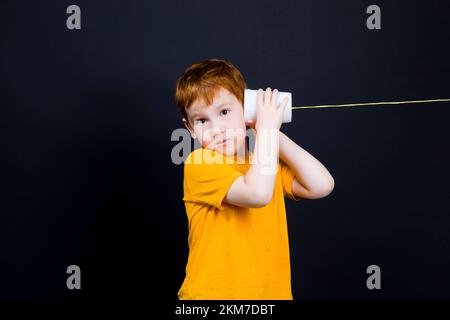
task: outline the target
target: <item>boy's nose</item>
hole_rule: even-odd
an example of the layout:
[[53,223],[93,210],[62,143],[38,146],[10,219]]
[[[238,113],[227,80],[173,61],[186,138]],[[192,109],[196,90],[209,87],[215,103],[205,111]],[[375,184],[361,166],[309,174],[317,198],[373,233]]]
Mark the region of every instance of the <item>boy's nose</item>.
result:
[[224,138],[225,138],[224,131],[222,128],[216,127],[214,127],[210,129],[211,131],[210,133],[213,140],[216,141],[220,140]]
[[218,123],[217,122],[212,124],[211,131],[212,136],[215,137],[217,135],[222,135],[224,131],[223,126]]
[[219,129],[215,129],[214,131],[213,129],[212,136],[215,140],[219,139],[224,138],[224,133],[223,131]]

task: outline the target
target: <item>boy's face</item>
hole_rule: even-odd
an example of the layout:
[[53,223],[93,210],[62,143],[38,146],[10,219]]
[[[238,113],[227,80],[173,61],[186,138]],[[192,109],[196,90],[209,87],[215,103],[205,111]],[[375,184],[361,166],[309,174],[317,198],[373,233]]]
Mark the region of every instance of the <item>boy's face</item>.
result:
[[[239,152],[239,155],[245,155],[245,146],[246,126],[243,113],[243,106],[235,96],[226,89],[222,88],[217,92],[211,105],[206,106],[202,100],[198,99],[186,111],[188,119],[183,118],[183,122],[193,138],[197,138],[203,148],[217,151],[227,156],[232,156]],[[226,140],[225,144],[222,140]]]

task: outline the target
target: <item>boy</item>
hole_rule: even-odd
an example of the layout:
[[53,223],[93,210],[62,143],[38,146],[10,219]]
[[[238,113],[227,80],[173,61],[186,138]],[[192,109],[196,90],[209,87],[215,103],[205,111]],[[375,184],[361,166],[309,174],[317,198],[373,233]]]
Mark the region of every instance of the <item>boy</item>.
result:
[[[279,131],[282,123],[282,114],[287,102],[286,98],[279,106],[276,105],[278,90],[258,90],[256,123],[245,123],[243,113],[244,91],[246,84],[239,70],[228,61],[211,59],[192,64],[177,80],[175,98],[183,116],[182,120],[192,137],[200,142],[202,147],[191,152],[184,163],[184,199],[189,227],[189,253],[185,279],[177,294],[180,300],[200,299],[205,300],[292,300],[288,232],[284,196],[297,201],[302,198],[315,199],[327,196],[334,188],[334,180],[325,167],[311,155]],[[253,128],[255,135],[254,153],[249,151],[246,141],[246,127]],[[268,133],[277,142],[269,146],[270,139],[264,133]]]

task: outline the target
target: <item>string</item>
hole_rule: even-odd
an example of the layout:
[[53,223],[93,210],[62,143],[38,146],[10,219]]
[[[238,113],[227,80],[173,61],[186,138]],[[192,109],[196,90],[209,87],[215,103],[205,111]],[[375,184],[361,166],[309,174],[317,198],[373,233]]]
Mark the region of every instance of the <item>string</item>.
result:
[[409,104],[425,103],[444,102],[450,102],[450,98],[447,98],[443,99],[420,100],[399,101],[377,102],[355,103],[349,104],[338,104],[328,105],[306,106],[300,106],[292,107],[292,109],[296,109],[317,108],[322,108],[343,107],[368,106],[371,105],[388,105]]

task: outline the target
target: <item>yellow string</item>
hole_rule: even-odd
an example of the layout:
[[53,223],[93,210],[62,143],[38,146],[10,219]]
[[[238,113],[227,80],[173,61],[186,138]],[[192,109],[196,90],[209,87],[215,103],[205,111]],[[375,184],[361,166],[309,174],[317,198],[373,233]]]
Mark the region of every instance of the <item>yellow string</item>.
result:
[[384,105],[405,104],[425,103],[440,102],[450,102],[450,99],[445,98],[447,99],[443,99],[421,100],[417,100],[401,101],[379,102],[360,103],[346,104],[323,105],[311,106],[302,106],[292,107],[292,109],[318,108],[344,107],[364,106],[373,105]]

